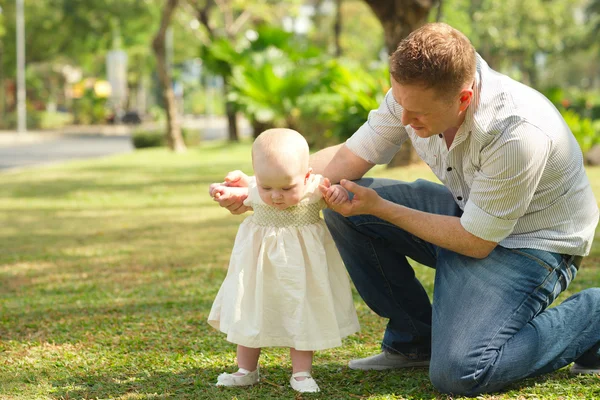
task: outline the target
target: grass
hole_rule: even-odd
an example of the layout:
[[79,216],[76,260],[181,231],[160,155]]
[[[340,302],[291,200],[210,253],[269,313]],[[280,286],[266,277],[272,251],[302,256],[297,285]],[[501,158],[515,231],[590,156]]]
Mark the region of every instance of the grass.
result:
[[[363,331],[345,340],[344,347],[316,353],[314,372],[323,390],[318,394],[296,395],[287,384],[291,365],[284,349],[267,349],[261,359],[263,383],[248,389],[224,389],[213,386],[219,372],[232,369],[235,348],[205,322],[215,295],[225,275],[232,243],[243,216],[230,216],[207,196],[208,183],[220,180],[226,172],[235,168],[250,171],[249,146],[212,143],[177,156],[159,148],[108,158],[0,174],[0,399],[427,399],[431,398],[450,399],[434,390],[424,369],[386,372],[361,372],[347,369],[348,359],[377,353],[385,321],[373,314],[355,293],[355,300]],[[525,380],[496,395],[479,397],[483,399],[543,398],[555,399],[600,397],[599,377],[572,377],[564,369],[540,378]],[[597,243],[575,282],[560,300],[586,287],[600,286],[600,239]],[[394,170],[376,169],[374,175],[409,180],[419,177],[434,178],[423,165]],[[416,271],[431,295],[434,271],[415,264]],[[600,200],[600,168],[589,168],[588,175]]]

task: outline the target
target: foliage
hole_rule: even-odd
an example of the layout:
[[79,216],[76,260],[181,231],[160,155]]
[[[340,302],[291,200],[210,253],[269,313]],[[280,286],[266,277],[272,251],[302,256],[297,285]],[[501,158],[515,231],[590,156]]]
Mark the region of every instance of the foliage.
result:
[[[74,119],[72,114],[64,112],[50,111],[41,111],[28,107],[26,118],[27,129],[32,129],[53,130],[62,128],[73,123]],[[17,113],[7,113],[0,122],[0,129],[6,129],[13,130],[17,128]]]
[[[429,399],[449,400],[464,398],[439,394],[432,386],[423,368],[398,371],[355,371],[347,368],[347,360],[377,353],[386,321],[370,311],[354,291],[362,332],[346,339],[342,347],[316,353],[313,372],[323,391],[319,394],[298,396],[289,388],[290,362],[286,349],[266,349],[261,357],[262,382],[252,388],[215,388],[216,375],[234,370],[235,347],[205,322],[211,305],[226,272],[233,241],[243,216],[233,216],[217,206],[207,194],[207,184],[222,180],[225,173],[236,168],[251,173],[250,146],[211,143],[177,156],[164,149],[150,149],[113,157],[3,173],[0,188],[0,339],[0,399],[107,399],[130,400],[169,399],[223,400],[228,399],[367,399],[374,400]],[[538,399],[591,399],[599,397],[598,378],[593,376],[571,377],[565,369],[516,384],[497,394],[477,396],[481,400]],[[560,301],[579,290],[600,286],[600,230],[591,254]],[[436,179],[425,165],[389,170],[375,167],[369,175],[411,181],[417,178]],[[431,297],[433,290],[434,270],[415,264],[416,274]],[[600,168],[587,168],[596,196],[600,200]]]
[[331,59],[315,48],[307,45],[302,39],[282,30],[269,26],[260,26],[255,39],[249,42],[243,51],[236,51],[229,42],[215,41],[210,51],[216,61],[223,60],[223,66],[231,66],[233,59],[238,59],[231,71],[231,83],[233,91],[229,96],[254,124],[256,129],[277,126],[301,130],[313,146],[320,147],[332,141],[339,141],[348,137],[365,121],[369,111],[377,107],[388,85],[387,68],[381,64],[367,71],[346,59]]
[[600,131],[595,130],[591,119],[581,117],[579,114],[572,110],[567,110],[562,112],[562,115],[581,148],[584,154],[595,144],[600,143]]
[[[325,89],[318,93],[305,95],[300,102],[303,131],[311,140],[313,146],[319,148],[329,144],[343,142],[353,134],[367,119],[368,115],[371,110],[377,109],[389,87],[388,69],[386,64],[382,63],[374,65],[371,69],[366,70],[356,64],[352,64],[347,60],[337,60],[333,59],[323,66],[324,73],[321,79],[321,86]],[[315,127],[320,129],[315,131]]]
[[[343,57],[366,64],[378,59],[385,45],[383,27],[371,9],[364,0],[346,0],[341,2],[341,23],[340,46]],[[334,26],[336,13],[334,9],[333,2],[315,1],[315,9],[311,19],[310,29],[306,34],[307,39],[314,45],[320,48],[324,53],[333,55],[335,50],[334,37]],[[365,40],[365,32],[368,32],[369,40]]]
[[443,21],[458,28],[469,37],[478,51],[492,68],[508,74],[535,87],[538,86],[540,78],[538,74],[543,65],[545,55],[552,54],[564,62],[579,45],[586,34],[587,27],[575,20],[577,8],[581,10],[586,0],[563,0],[557,1],[533,0],[525,2],[518,0],[510,0],[499,2],[492,0],[451,0],[443,2]]
[[[33,2],[25,2],[25,19],[27,40],[26,59],[28,64],[42,62],[57,61],[58,59],[67,60],[93,70],[98,73],[103,71],[105,53],[112,48],[114,35],[123,32],[119,36],[124,49],[144,44],[146,52],[150,52],[149,44],[151,35],[158,23],[159,7],[154,1],[134,0],[105,0],[100,2],[94,1],[66,0],[37,0]],[[9,74],[13,74],[16,54],[15,47],[15,1],[10,1],[3,5],[3,10],[7,17],[5,43],[6,53],[4,61],[5,69]]]
[[37,127],[41,129],[53,130],[54,129],[59,129],[73,123],[74,119],[73,115],[65,112],[61,112],[41,111],[38,118],[39,123]]
[[97,124],[106,122],[107,117],[108,117],[107,100],[104,98],[97,97],[94,92],[93,88],[86,88],[82,97],[73,100],[73,111],[75,122],[79,124]]
[[298,114],[298,101],[301,96],[317,89],[321,73],[319,61],[320,51],[310,46],[291,34],[275,27],[263,25],[257,29],[256,39],[249,40],[241,51],[234,49],[230,43],[222,40],[215,41],[210,49],[215,65],[221,65],[223,73],[231,74],[230,83],[233,90],[229,97],[250,120],[273,126],[282,126],[295,127]]
[[166,146],[166,138],[163,131],[135,131],[131,137],[133,146],[137,149],[155,147],[159,147]]
[[597,92],[591,91],[585,91],[578,89],[572,89],[568,90],[560,87],[550,87],[542,93],[559,109],[562,115],[578,142],[583,152],[587,152],[593,145],[600,143],[600,96]]
[[[167,146],[167,140],[164,131],[158,130],[154,131],[142,130],[141,129],[135,131],[131,136],[133,147],[139,149],[157,147],[163,147]],[[200,132],[190,129],[183,128],[181,131],[186,148],[199,145],[201,137]]]

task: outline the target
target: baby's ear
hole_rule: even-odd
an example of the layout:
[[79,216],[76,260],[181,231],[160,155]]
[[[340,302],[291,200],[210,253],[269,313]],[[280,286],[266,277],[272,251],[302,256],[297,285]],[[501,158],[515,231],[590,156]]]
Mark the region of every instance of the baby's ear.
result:
[[304,183],[306,183],[310,176],[313,170],[310,166],[305,176],[305,180]]

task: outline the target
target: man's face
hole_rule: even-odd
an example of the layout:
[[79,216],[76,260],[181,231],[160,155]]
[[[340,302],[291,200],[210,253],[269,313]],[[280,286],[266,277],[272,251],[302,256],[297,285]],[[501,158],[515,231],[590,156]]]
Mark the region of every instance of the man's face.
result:
[[403,109],[401,121],[404,126],[411,126],[419,137],[426,138],[442,133],[448,129],[460,126],[464,117],[463,112],[466,107],[460,100],[461,96],[459,95],[442,98],[431,88],[425,89],[420,85],[403,85],[397,82],[392,77],[391,81],[392,87],[392,93],[395,100]]

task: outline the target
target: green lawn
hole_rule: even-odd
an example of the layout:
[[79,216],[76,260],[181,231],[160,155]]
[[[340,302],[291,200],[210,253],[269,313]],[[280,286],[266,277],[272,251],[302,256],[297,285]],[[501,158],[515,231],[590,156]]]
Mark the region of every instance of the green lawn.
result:
[[[344,347],[316,353],[314,372],[323,392],[312,395],[296,395],[288,385],[290,363],[284,349],[267,349],[261,359],[263,383],[248,389],[215,388],[216,375],[234,366],[234,347],[204,321],[225,273],[232,244],[242,216],[231,216],[207,196],[208,183],[220,180],[228,170],[241,169],[250,172],[249,144],[227,146],[217,143],[194,149],[183,155],[174,155],[161,148],[109,158],[0,174],[0,399],[281,399],[400,399],[451,398],[437,393],[429,383],[426,370],[379,372],[352,371],[346,367],[348,359],[377,353],[385,321],[373,314],[355,294],[362,332],[347,339]],[[510,386],[508,391],[482,399],[543,398],[600,398],[600,377],[572,377],[565,370]],[[597,234],[596,246],[566,296],[587,287],[600,286],[600,241]],[[420,177],[434,177],[423,166],[395,170],[375,169],[374,175],[410,180]],[[421,266],[415,266],[428,291],[432,292],[433,272]],[[587,170],[598,200],[600,196],[600,167]]]

